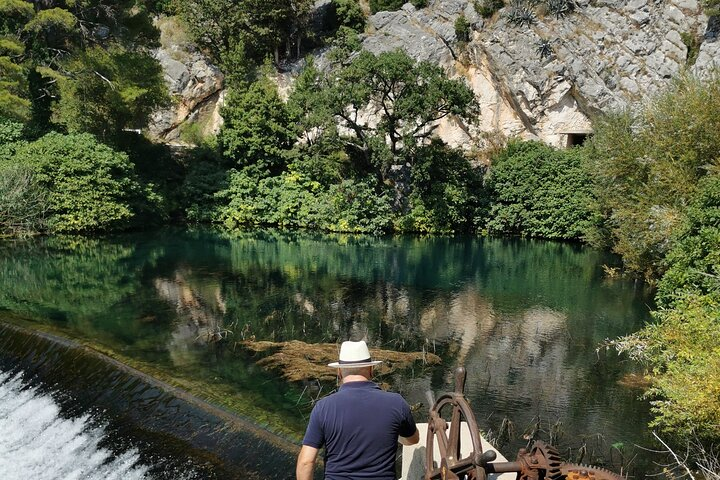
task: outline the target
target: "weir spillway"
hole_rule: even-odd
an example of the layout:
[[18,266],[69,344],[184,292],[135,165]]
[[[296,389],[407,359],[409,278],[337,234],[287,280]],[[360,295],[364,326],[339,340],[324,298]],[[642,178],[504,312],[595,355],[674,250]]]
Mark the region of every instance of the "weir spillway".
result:
[[[82,467],[89,473],[76,478],[113,478],[106,472],[125,472],[120,478],[209,478],[278,479],[293,478],[298,446],[233,413],[213,405],[81,344],[61,337],[5,322],[0,318],[0,416],[8,432],[0,445],[0,471],[15,472],[14,478],[75,478],[71,474]],[[144,454],[133,446],[107,446],[106,428],[124,438],[137,438],[142,445],[150,445],[151,453]],[[22,466],[11,458],[9,444],[28,465]],[[175,462],[163,463],[163,458],[189,458],[187,467]],[[49,472],[47,477],[23,474],[41,470]],[[63,468],[69,469],[67,475],[60,474]],[[2,462],[16,465],[13,470]]]

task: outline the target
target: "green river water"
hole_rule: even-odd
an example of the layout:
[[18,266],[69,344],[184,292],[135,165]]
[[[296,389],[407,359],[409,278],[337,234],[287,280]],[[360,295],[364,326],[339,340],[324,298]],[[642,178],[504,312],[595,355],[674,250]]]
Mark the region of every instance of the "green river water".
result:
[[[207,230],[164,230],[96,239],[59,237],[0,242],[0,319],[73,338],[128,364],[244,416],[296,442],[301,437],[314,399],[331,391],[333,385],[288,384],[276,373],[259,367],[254,356],[232,346],[240,339],[282,341],[329,342],[365,338],[372,347],[411,352],[427,350],[441,356],[440,366],[418,366],[380,379],[415,405],[425,400],[425,390],[440,392],[452,389],[452,370],[462,364],[468,369],[467,392],[481,428],[492,437],[503,434],[501,424],[513,425],[508,439],[496,440],[510,458],[536,427],[536,437],[552,438],[571,461],[585,445],[584,462],[611,462],[616,468],[627,463],[643,471],[648,461],[633,445],[647,445],[648,406],[630,380],[636,366],[598,347],[604,340],[636,331],[649,319],[651,293],[632,280],[605,278],[602,265],[617,265],[617,258],[582,246],[531,240],[464,237],[399,237],[383,239],[353,236],[266,232],[230,236]],[[423,422],[428,409],[418,405],[416,419]]]

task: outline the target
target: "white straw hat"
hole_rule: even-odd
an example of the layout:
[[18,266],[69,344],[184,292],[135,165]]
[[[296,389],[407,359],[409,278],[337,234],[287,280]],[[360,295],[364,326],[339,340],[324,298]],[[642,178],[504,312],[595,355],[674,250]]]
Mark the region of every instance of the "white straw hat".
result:
[[383,362],[371,360],[369,350],[365,341],[360,341],[356,342],[352,341],[344,341],[340,347],[339,361],[328,364],[329,367],[336,368],[348,368],[374,366]]

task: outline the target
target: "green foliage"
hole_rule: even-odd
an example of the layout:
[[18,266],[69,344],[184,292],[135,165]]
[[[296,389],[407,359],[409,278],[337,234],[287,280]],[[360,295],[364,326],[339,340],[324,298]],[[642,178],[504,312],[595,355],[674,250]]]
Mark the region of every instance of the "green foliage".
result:
[[334,18],[333,24],[338,26],[347,27],[361,33],[364,30],[366,21],[365,15],[358,0],[332,0],[332,14]]
[[720,0],[703,0],[703,7],[706,15],[711,16],[720,16]]
[[366,178],[357,180],[345,180],[331,187],[328,193],[329,215],[325,228],[330,231],[341,232],[364,233],[380,234],[388,231],[391,227],[392,209],[391,193],[386,189],[380,189],[372,178]]
[[[417,63],[403,51],[385,52],[377,56],[363,50],[350,64],[337,66],[334,70],[323,75],[310,67],[311,71],[291,96],[291,102],[314,107],[301,112],[298,122],[307,136],[321,124],[324,131],[332,132],[339,122],[355,134],[344,139],[353,147],[354,153],[373,165],[379,175],[384,178],[391,164],[399,155],[411,160],[414,147],[432,136],[439,120],[449,115],[457,115],[471,120],[475,115],[473,91],[461,81],[448,79],[441,68],[426,62]],[[379,122],[371,125],[359,111],[371,104]],[[296,95],[305,99],[300,102],[293,100]]]
[[26,166],[4,163],[0,163],[0,235],[20,236],[44,231],[46,227],[46,216],[48,208],[48,193],[38,182],[33,172]]
[[406,0],[370,0],[369,4],[370,8],[372,14],[382,11],[394,11],[400,9],[405,2],[406,4]]
[[666,308],[671,307],[678,298],[683,298],[689,292],[696,292],[703,295],[710,294],[720,298],[720,176],[715,174],[700,181],[699,189],[690,206],[685,212],[685,218],[681,227],[674,237],[674,246],[663,262],[667,270],[658,285],[657,303]]
[[686,66],[692,67],[695,63],[699,54],[700,48],[702,44],[703,38],[702,36],[688,32],[681,32],[680,34],[683,42],[687,48]]
[[561,151],[540,143],[512,141],[498,157],[494,158],[487,184],[491,205],[486,228],[493,233],[518,234],[542,238],[576,240],[582,237],[590,220],[591,179],[585,167],[583,153],[578,149]]
[[188,26],[189,30],[199,44],[212,52],[216,59],[222,59],[233,47],[238,40],[245,46],[249,57],[259,61],[273,52],[279,61],[280,47],[285,43],[286,53],[290,54],[290,45],[294,42],[298,50],[306,30],[313,1],[307,0],[177,0],[178,12]]
[[454,26],[455,30],[455,34],[459,42],[467,42],[470,40],[471,30],[471,26],[464,15],[460,15],[456,20]]
[[429,145],[418,149],[411,175],[412,189],[409,212],[402,220],[401,230],[435,234],[440,233],[444,234],[462,231],[472,231],[477,229],[477,222],[482,216],[481,209],[485,200],[482,182],[482,169],[473,167],[461,151],[447,148],[442,142],[435,140]]
[[78,23],[78,19],[70,12],[61,8],[52,8],[47,10],[41,10],[25,25],[24,30],[26,33],[38,35],[42,34],[48,37],[55,36],[63,36],[71,34]]
[[672,309],[662,309],[655,313],[656,323],[645,328],[637,334],[624,338],[617,342],[621,350],[626,351],[635,359],[646,362],[652,368],[653,386],[648,393],[656,399],[651,402],[653,412],[656,416],[651,425],[679,439],[713,441],[720,437],[720,346],[717,340],[720,336],[720,323],[717,316],[720,311],[720,298],[717,294],[685,293],[677,298]]
[[657,277],[662,270],[662,260],[671,248],[673,234],[702,177],[718,168],[720,161],[720,137],[716,134],[720,129],[720,78],[716,77],[704,82],[689,76],[682,76],[674,82],[668,91],[652,100],[637,117],[627,114],[612,115],[598,122],[590,147],[590,158],[598,202],[595,210],[597,222],[591,237],[596,244],[609,244],[621,255],[627,268],[651,278]]
[[70,133],[88,132],[96,134],[100,138],[109,140],[117,137],[124,128],[139,128],[144,126],[150,113],[168,99],[160,64],[147,54],[129,51],[115,44],[110,48],[93,47],[81,52],[64,64],[74,73],[71,77],[50,69],[43,69],[42,73],[48,77],[57,80],[61,99],[52,107],[53,119],[57,124],[64,125]]
[[218,138],[219,145],[224,156],[236,163],[239,167],[252,166],[264,175],[280,173],[284,169],[286,151],[291,148],[294,138],[285,104],[278,96],[276,86],[268,79],[263,77],[244,90],[234,89],[229,92],[223,112],[224,124]]
[[652,425],[683,441],[716,442],[720,435],[720,320],[720,153],[720,140],[717,135],[720,124],[720,78],[712,78],[705,82],[686,76],[677,79],[667,92],[652,100],[635,118],[627,114],[610,117],[599,124],[591,145],[597,186],[599,227],[629,268],[654,279],[664,273],[658,284],[656,322],[636,334],[614,341],[616,347],[650,366],[654,386],[649,391],[655,416]]
[[410,3],[417,8],[423,8],[427,6],[427,0],[370,0],[369,4],[370,8],[372,14],[382,11],[395,11],[399,9],[406,3]]
[[2,166],[16,165],[32,172],[33,180],[40,187],[48,191],[48,226],[51,231],[60,233],[69,232],[86,233],[116,230],[128,226],[134,215],[132,205],[150,194],[142,189],[135,176],[132,165],[127,156],[99,143],[90,134],[66,135],[51,133],[34,142],[18,145],[14,156],[0,159]]
[[655,381],[650,394],[654,396],[653,409],[656,416],[653,425],[680,437],[691,438],[697,436],[704,440],[715,440],[720,437],[720,332],[720,177],[716,174],[701,180],[698,192],[687,211],[685,220],[676,237],[676,243],[665,259],[665,264],[669,267],[659,284],[657,299],[660,309],[656,314],[657,323],[646,328],[635,337],[626,340],[634,346],[633,353],[652,367]]
[[505,6],[504,0],[476,0],[473,5],[477,13],[484,18],[488,18],[492,16],[496,12]]
[[[216,220],[217,211],[224,205],[222,196],[217,193],[228,190],[228,168],[214,152],[204,147],[199,147],[194,151],[180,190],[184,200],[183,205],[184,209],[183,213],[186,220],[193,223],[210,223]],[[226,199],[231,195],[225,194]]]
[[0,116],[0,148],[7,144],[18,142],[24,138],[24,128],[23,124],[5,119]]
[[28,99],[29,93],[27,87],[26,70],[22,64],[18,62],[24,52],[24,46],[17,38],[9,37],[0,37],[0,117],[11,118],[25,122],[29,116],[30,101]]
[[23,26],[34,16],[35,12],[32,3],[22,0],[0,0],[0,34],[15,34],[19,33]]
[[318,219],[318,204],[317,195],[321,187],[319,183],[295,172],[285,172],[277,176],[258,178],[254,169],[247,168],[231,172],[228,189],[217,194],[229,199],[229,203],[220,209],[218,220],[228,229],[235,230],[264,225],[278,226],[284,228],[313,227]]

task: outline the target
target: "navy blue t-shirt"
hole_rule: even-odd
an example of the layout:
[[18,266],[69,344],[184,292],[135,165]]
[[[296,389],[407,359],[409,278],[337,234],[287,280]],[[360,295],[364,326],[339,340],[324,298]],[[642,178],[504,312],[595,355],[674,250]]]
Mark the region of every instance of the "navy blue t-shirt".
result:
[[344,383],[337,392],[320,400],[313,409],[303,443],[318,449],[325,445],[325,479],[330,480],[351,480],[358,479],[395,480],[395,455],[397,447],[398,436],[409,437],[415,433],[416,426],[408,405],[399,394],[383,391],[375,383],[368,381]]

